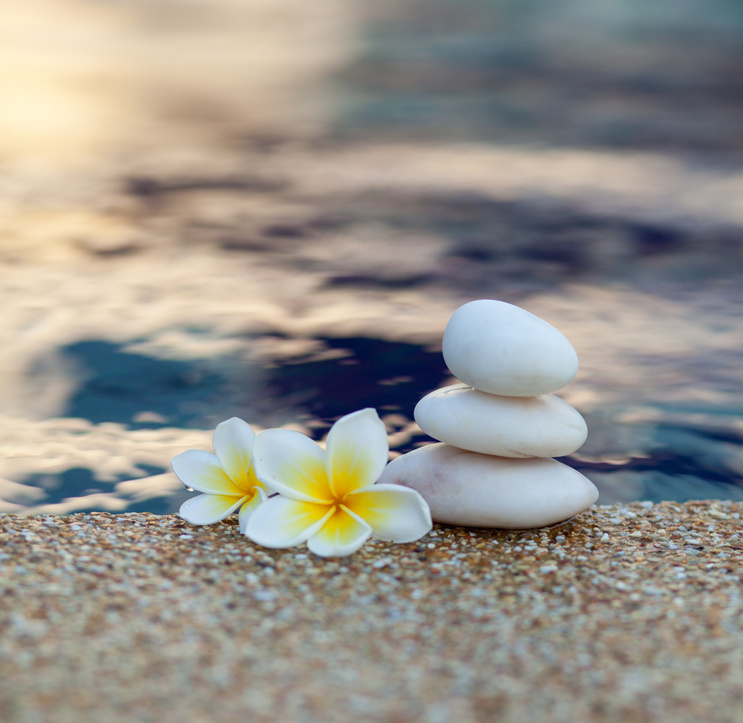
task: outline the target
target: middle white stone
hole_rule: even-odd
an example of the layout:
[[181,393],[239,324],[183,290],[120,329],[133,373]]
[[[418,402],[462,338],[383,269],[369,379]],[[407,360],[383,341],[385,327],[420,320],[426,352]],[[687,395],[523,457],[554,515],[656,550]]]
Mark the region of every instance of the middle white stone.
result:
[[457,384],[436,390],[419,401],[414,412],[415,420],[424,432],[435,439],[465,450],[511,458],[544,457],[557,457],[570,454],[582,446],[587,436],[587,426],[580,414],[566,402],[551,393],[532,397],[502,397],[482,392],[464,384]]

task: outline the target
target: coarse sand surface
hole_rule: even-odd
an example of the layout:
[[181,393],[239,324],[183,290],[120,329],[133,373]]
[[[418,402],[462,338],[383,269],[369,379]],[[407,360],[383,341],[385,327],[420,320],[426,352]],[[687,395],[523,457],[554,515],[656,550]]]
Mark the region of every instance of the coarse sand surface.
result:
[[87,721],[433,721],[735,721],[743,719],[742,504],[722,501],[653,504],[648,502],[596,507],[553,529],[506,531],[439,526],[419,542],[397,545],[372,540],[350,558],[320,559],[302,547],[277,551],[261,549],[241,535],[233,519],[208,527],[191,527],[175,515],[80,513],[65,517],[0,515],[0,719],[7,723]]

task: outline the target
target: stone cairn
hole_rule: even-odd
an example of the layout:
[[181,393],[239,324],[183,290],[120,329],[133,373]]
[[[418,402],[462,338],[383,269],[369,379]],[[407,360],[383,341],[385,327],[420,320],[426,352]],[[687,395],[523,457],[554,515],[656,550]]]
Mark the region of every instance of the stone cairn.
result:
[[422,430],[441,443],[428,445],[392,460],[379,482],[403,484],[419,491],[429,504],[434,521],[457,525],[519,529],[552,525],[570,518],[596,502],[598,491],[591,481],[575,470],[552,458],[575,452],[586,440],[587,428],[582,416],[570,405],[551,393],[573,380],[578,368],[578,358],[570,342],[553,326],[526,311],[503,301],[477,300],[460,307],[450,319],[443,337],[443,355],[448,368],[462,383],[438,389],[419,401],[414,416]]

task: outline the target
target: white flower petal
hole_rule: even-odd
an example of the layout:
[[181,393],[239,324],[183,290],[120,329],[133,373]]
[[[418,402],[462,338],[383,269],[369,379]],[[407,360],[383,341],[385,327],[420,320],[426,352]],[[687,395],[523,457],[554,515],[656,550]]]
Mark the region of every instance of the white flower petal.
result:
[[374,484],[381,474],[388,461],[388,441],[385,427],[379,418],[375,409],[367,408],[343,417],[334,424],[329,433],[326,448],[327,452],[326,467],[332,490],[339,500],[351,491]]
[[392,484],[379,484],[355,491],[347,496],[343,503],[372,527],[374,537],[399,543],[413,541],[422,537],[433,528],[429,506],[418,492],[409,488]]
[[334,512],[332,506],[296,500],[278,495],[269,499],[255,510],[248,520],[245,533],[251,540],[265,547],[274,548],[291,547],[305,541],[315,533]]
[[184,485],[201,492],[219,495],[234,495],[241,498],[245,493],[224,471],[217,456],[201,450],[188,450],[172,458],[171,463],[172,469]]
[[179,511],[179,515],[188,522],[195,525],[206,525],[221,521],[238,509],[247,500],[247,496],[242,497],[206,494],[202,494],[187,500],[183,503]]
[[217,425],[213,435],[213,446],[221,465],[225,471],[241,488],[246,489],[253,486],[254,482],[248,483],[248,471],[251,467],[252,457],[252,448],[256,435],[248,424],[239,418],[234,417]]
[[310,550],[317,555],[324,557],[337,557],[349,555],[357,551],[372,534],[372,528],[364,521],[342,508],[337,508],[334,513],[315,534],[310,537],[307,543]]
[[245,502],[240,509],[238,516],[240,532],[245,534],[247,523],[250,517],[257,507],[268,499],[267,495],[261,487],[255,487],[255,491],[252,498]]
[[315,442],[305,435],[292,430],[270,429],[257,434],[253,449],[255,471],[258,479],[271,489],[292,499],[318,503],[329,503],[333,500],[329,490],[325,467],[325,453]]

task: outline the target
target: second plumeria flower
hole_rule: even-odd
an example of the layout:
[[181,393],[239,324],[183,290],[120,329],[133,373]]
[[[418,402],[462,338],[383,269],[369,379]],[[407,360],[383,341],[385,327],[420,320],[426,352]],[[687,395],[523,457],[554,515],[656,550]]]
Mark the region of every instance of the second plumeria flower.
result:
[[199,450],[188,450],[174,457],[171,462],[173,470],[186,487],[204,493],[184,502],[179,511],[181,517],[192,524],[201,525],[211,524],[222,520],[239,509],[240,530],[244,532],[249,517],[267,498],[273,492],[256,477],[253,461],[253,446],[256,435],[247,423],[237,418],[232,418],[216,426],[213,438],[214,454]]
[[329,433],[325,451],[307,436],[291,430],[270,429],[257,435],[254,446],[254,462],[258,478],[267,486],[280,493],[257,508],[248,521],[245,534],[255,542],[269,548],[291,547],[306,541],[311,551],[323,557],[344,556],[353,553],[371,536],[395,542],[410,542],[418,539],[432,529],[429,506],[416,491],[399,485],[375,484],[387,463],[388,442],[385,428],[374,409],[364,409],[337,420]]

